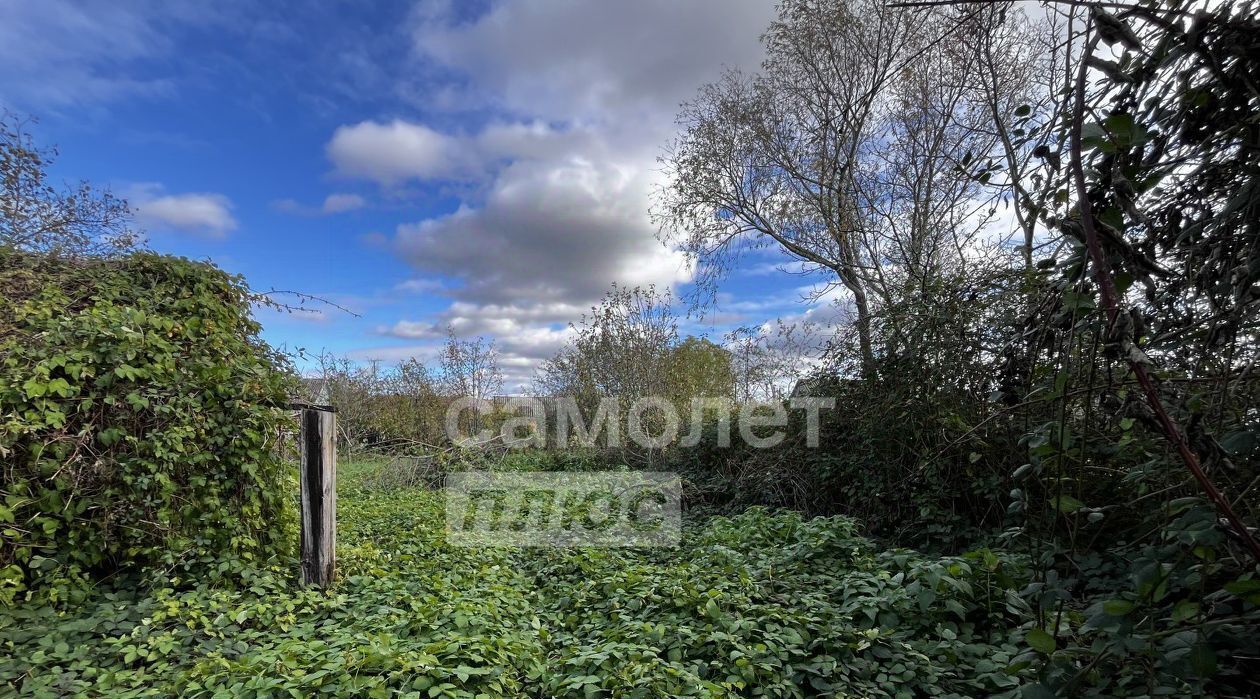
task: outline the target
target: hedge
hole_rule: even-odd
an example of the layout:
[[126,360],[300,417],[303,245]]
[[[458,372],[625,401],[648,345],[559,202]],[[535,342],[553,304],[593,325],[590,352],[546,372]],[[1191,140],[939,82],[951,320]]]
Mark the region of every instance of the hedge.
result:
[[291,381],[287,361],[259,338],[260,325],[250,316],[252,294],[242,280],[206,263],[139,252],[118,258],[65,261],[0,250],[0,286],[6,290],[0,305],[0,529],[0,605],[36,596],[52,601],[75,600],[95,580],[157,569],[171,577],[216,574],[291,554],[295,527],[293,474],[277,455],[275,441],[288,416],[273,406],[284,402]]

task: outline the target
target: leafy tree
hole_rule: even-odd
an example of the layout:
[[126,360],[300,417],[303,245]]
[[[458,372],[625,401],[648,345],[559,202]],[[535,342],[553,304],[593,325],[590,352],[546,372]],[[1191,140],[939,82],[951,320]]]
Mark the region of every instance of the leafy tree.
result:
[[543,394],[575,396],[588,408],[602,397],[608,396],[631,400],[646,396],[669,396],[670,373],[667,360],[678,342],[677,319],[672,310],[672,295],[667,291],[659,293],[654,286],[626,288],[614,285],[601,302],[573,326],[575,337],[554,357],[542,364],[537,379],[538,387]]
[[136,234],[129,228],[130,214],[126,202],[83,182],[70,189],[58,189],[48,182],[47,169],[56,158],[56,150],[38,148],[25,128],[29,123],[8,112],[0,114],[0,245],[28,251],[67,256],[116,252],[128,249],[136,243]]
[[493,340],[487,341],[480,337],[462,340],[455,335],[454,330],[450,327],[447,339],[439,359],[438,381],[444,393],[450,397],[469,397],[477,399],[487,399],[501,393],[503,385],[503,376],[499,366],[499,353]]
[[734,399],[735,379],[733,370],[731,352],[707,339],[689,336],[672,348],[668,357],[670,393],[678,405],[685,407],[692,398]]
[[[793,0],[780,5],[779,16],[762,38],[768,54],[760,72],[749,76],[734,70],[704,89],[678,116],[683,133],[668,148],[662,160],[670,180],[657,201],[655,216],[667,241],[680,245],[699,264],[701,288],[710,292],[746,249],[771,245],[812,268],[828,270],[846,291],[853,308],[861,368],[872,370],[876,354],[874,321],[880,306],[905,289],[932,288],[943,268],[968,264],[967,250],[980,232],[976,201],[995,196],[966,166],[998,147],[989,113],[975,106],[985,96],[974,79],[979,53],[958,48],[947,37],[952,25],[944,12],[898,10],[875,0]],[[1014,60],[1015,52],[989,51],[989,63]],[[1022,35],[1010,33],[995,37],[998,42],[1021,40]],[[1004,81],[1022,74],[1000,68]],[[975,25],[988,32],[994,22]]]

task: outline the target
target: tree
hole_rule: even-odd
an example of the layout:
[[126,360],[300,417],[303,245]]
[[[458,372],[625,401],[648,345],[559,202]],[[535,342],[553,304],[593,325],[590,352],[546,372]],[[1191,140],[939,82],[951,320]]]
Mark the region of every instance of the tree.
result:
[[443,435],[443,418],[447,402],[440,396],[432,371],[417,359],[413,357],[398,364],[390,370],[382,374],[379,380],[379,394],[376,399],[379,404],[377,422],[385,440],[400,446],[411,446],[417,443],[431,445],[441,442]]
[[[1257,382],[1253,377],[1260,329],[1260,135],[1254,119],[1260,104],[1254,58],[1260,50],[1255,2],[1226,3],[1205,10],[1187,1],[1156,7],[1133,6],[1116,15],[1094,5],[1077,40],[1083,57],[1070,92],[1065,93],[1060,135],[1070,158],[1059,182],[1075,201],[1063,215],[1047,218],[1072,244],[1074,254],[1060,267],[1066,305],[1074,295],[1087,294],[1092,304],[1075,329],[1101,346],[1104,363],[1121,359],[1141,391],[1145,420],[1165,438],[1197,485],[1256,562],[1260,562],[1260,544],[1237,509],[1260,510],[1241,495],[1235,503],[1216,485],[1235,471],[1228,456],[1252,453],[1260,430],[1254,411]],[[1218,388],[1209,396],[1161,384],[1160,372]],[[1245,495],[1260,479],[1247,472],[1235,487]],[[1114,405],[1125,407],[1113,386],[1099,392]]]
[[723,341],[731,356],[731,365],[734,378],[734,399],[739,403],[780,400],[792,389],[792,381],[800,376],[806,351],[804,338],[814,331],[810,324],[790,324],[779,320],[773,328],[740,326],[726,334]]
[[[678,418],[686,418],[693,413],[693,399],[699,399],[704,407],[714,407],[710,400],[728,400],[736,396],[736,379],[731,351],[707,339],[690,336],[680,338],[671,292],[660,292],[653,286],[627,288],[614,285],[597,306],[572,327],[573,339],[540,366],[534,382],[537,394],[573,400],[585,424],[616,416],[619,434],[630,434],[630,411],[637,410],[634,419],[648,434],[660,435],[668,423],[667,412],[671,407]],[[602,412],[603,399],[615,399],[615,413]],[[655,449],[648,449],[647,458],[651,463]]]
[[82,182],[73,188],[59,189],[48,183],[47,169],[56,157],[56,149],[40,149],[25,128],[30,123],[4,111],[0,116],[0,246],[61,256],[102,254],[126,250],[136,243],[136,235],[129,227],[130,212],[125,201]]
[[1025,272],[1034,269],[1039,199],[1054,180],[1047,176],[1047,165],[1061,161],[1062,152],[1052,134],[1062,106],[1057,96],[1062,93],[1072,67],[1071,45],[1060,40],[1069,22],[1057,13],[1048,13],[1042,21],[1033,22],[1011,2],[996,2],[977,6],[958,17],[950,38],[971,55],[972,63],[967,99],[970,108],[987,116],[987,125],[997,140],[998,147],[990,153],[975,153],[966,166],[998,191],[1004,204],[1009,206],[1023,239],[1019,247]]
[[694,398],[709,399],[733,399],[735,395],[735,376],[732,364],[732,357],[729,351],[707,339],[689,336],[670,350],[667,360],[669,368],[668,380],[671,396],[679,406],[684,406]]
[[788,0],[762,39],[768,54],[760,72],[751,76],[733,70],[705,88],[678,116],[682,132],[661,158],[670,182],[658,194],[654,215],[665,241],[679,245],[698,264],[700,288],[710,293],[745,249],[774,245],[807,265],[830,271],[851,297],[862,367],[871,371],[876,353],[872,323],[880,304],[909,285],[925,289],[943,266],[968,263],[967,248],[982,226],[977,200],[995,195],[966,166],[998,145],[988,114],[973,108],[975,54],[946,40],[953,26],[942,10],[914,11],[892,8],[877,0]]
[[380,393],[379,377],[376,362],[366,367],[358,366],[347,358],[339,358],[329,353],[319,356],[320,374],[330,403],[338,408],[337,424],[343,448],[351,452],[357,447],[376,442],[381,432],[380,427],[378,397]]
[[448,328],[448,338],[439,359],[439,384],[447,396],[454,398],[468,397],[476,399],[489,399],[502,391],[503,376],[499,366],[499,354],[495,343],[479,337],[462,341],[455,334],[453,328]]
[[678,342],[677,320],[672,310],[672,295],[668,292],[658,292],[654,286],[626,288],[614,285],[601,302],[572,327],[575,337],[554,357],[543,363],[536,380],[540,391],[546,394],[574,396],[583,407],[591,407],[602,397],[615,397],[631,400],[646,396],[664,396],[668,394],[669,378],[668,357]]

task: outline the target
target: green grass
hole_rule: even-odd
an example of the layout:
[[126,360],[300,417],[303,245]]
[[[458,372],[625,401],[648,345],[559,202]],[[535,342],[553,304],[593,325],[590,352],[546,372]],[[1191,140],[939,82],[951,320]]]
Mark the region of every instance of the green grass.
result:
[[844,518],[809,519],[758,510],[690,525],[678,550],[452,548],[444,544],[442,495],[425,491],[372,492],[361,487],[373,464],[344,464],[339,470],[338,586],[330,595],[293,586],[291,565],[245,573],[234,587],[197,587],[177,578],[149,591],[101,589],[89,603],[66,610],[26,606],[0,613],[0,688],[24,696],[101,695],[296,696],[539,697],[780,696],[972,696],[1010,691],[1021,681],[1017,655],[1029,652],[1006,605],[1007,564],[988,553],[967,558],[930,559],[908,551],[878,551]]

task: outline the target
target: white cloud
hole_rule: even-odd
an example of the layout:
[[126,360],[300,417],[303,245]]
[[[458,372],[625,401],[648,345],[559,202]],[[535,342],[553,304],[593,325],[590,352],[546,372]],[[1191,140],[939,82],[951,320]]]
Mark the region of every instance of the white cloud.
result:
[[271,209],[294,215],[311,217],[344,213],[362,208],[367,205],[367,200],[358,194],[344,193],[332,193],[327,196],[320,206],[309,206],[291,198],[278,199],[271,202]]
[[529,383],[539,362],[554,355],[572,337],[572,330],[566,322],[580,316],[585,309],[563,303],[516,305],[477,304],[457,301],[431,321],[399,321],[390,327],[378,329],[384,335],[441,344],[451,330],[460,338],[480,337],[493,338],[500,353],[500,363],[505,379],[505,387],[511,392],[518,392]]
[[151,232],[180,232],[220,239],[238,226],[231,212],[232,204],[225,195],[214,193],[196,193],[166,194],[159,185],[143,184],[132,187],[128,199],[134,211],[137,224]]
[[368,178],[388,185],[411,179],[457,178],[470,175],[472,166],[456,138],[442,134],[424,125],[395,120],[386,124],[369,121],[337,128],[326,149],[327,155],[341,174]]
[[418,293],[435,292],[445,289],[443,285],[439,280],[424,278],[414,278],[406,280],[395,285],[394,289],[400,292],[418,294]]
[[334,193],[326,197],[321,208],[324,213],[330,214],[346,212],[361,208],[366,205],[366,200],[361,196],[356,194]]
[[537,324],[546,327],[562,324],[581,315],[586,309],[563,303],[547,304],[509,305],[479,304],[464,302],[456,302],[432,321],[400,321],[391,327],[381,329],[381,333],[397,337],[413,339],[433,339],[446,337],[448,328],[460,337],[504,335],[519,332],[528,325]]
[[558,163],[524,162],[514,164],[499,177],[483,205],[478,207],[464,206],[452,214],[398,227],[396,246],[400,253],[419,270],[457,276],[464,284],[451,292],[458,298],[487,304],[568,303],[580,306],[598,298],[614,282],[629,285],[653,283],[666,286],[689,279],[683,255],[659,244],[647,216],[646,190],[642,172],[612,164],[576,160]]
[[573,122],[639,122],[636,126],[651,129],[670,125],[674,110],[703,84],[717,78],[722,65],[755,66],[763,54],[758,39],[774,16],[773,3],[723,0],[637,0],[633,2],[544,3],[532,2],[500,2],[474,22],[456,22],[430,4],[417,13],[414,36],[417,53],[472,78],[465,88],[472,96],[536,118]]
[[[674,286],[692,278],[681,252],[662,246],[648,217],[651,191],[662,183],[655,156],[673,134],[677,107],[728,66],[754,68],[763,54],[758,38],[774,15],[773,4],[756,2],[642,0],[631,3],[497,3],[473,22],[453,17],[447,3],[420,3],[414,15],[414,48],[419,59],[421,114],[411,119],[365,121],[338,128],[326,148],[337,174],[370,179],[397,192],[405,182],[454,183],[462,201],[455,211],[397,227],[392,248],[424,277],[440,275],[453,302],[446,311],[429,318],[401,320],[382,333],[438,343],[448,324],[462,336],[493,335],[519,378],[562,345],[568,329],[612,284]],[[465,124],[459,132],[444,125]]]
[[431,364],[436,362],[440,354],[441,344],[427,344],[425,345],[393,346],[362,348],[347,352],[345,357],[357,361],[379,361],[389,363],[401,362],[415,357],[422,362]]

